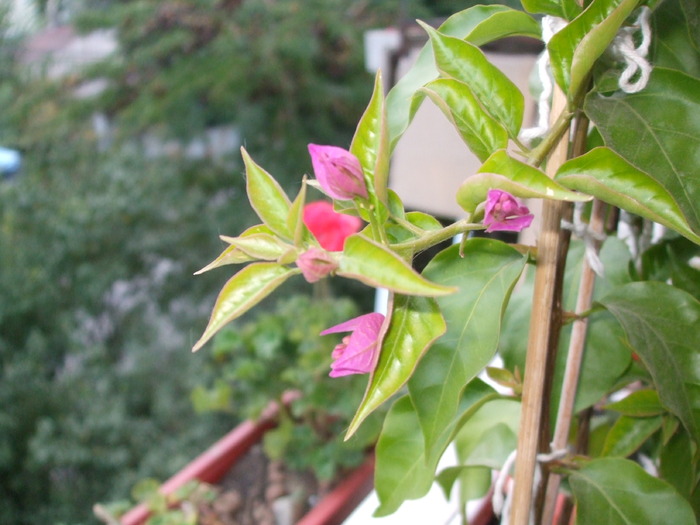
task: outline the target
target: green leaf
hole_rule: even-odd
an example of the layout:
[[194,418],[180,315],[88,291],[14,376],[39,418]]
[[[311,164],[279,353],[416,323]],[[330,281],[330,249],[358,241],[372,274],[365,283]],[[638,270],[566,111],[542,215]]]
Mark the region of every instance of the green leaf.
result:
[[522,0],[522,4],[525,10],[532,13],[538,13],[550,15],[568,20],[572,19],[576,16],[581,13],[582,9],[576,2],[576,0]]
[[245,263],[253,261],[255,259],[244,252],[237,247],[232,245],[230,245],[213,261],[201,269],[195,272],[194,275],[199,275],[213,269],[224,265]]
[[693,446],[686,432],[676,432],[665,446],[660,450],[660,476],[675,487],[686,499],[690,499],[693,490],[697,483],[696,474],[697,463],[693,459]]
[[430,282],[412,269],[406,262],[388,248],[361,235],[357,234],[346,239],[344,250],[340,259],[337,275],[344,277],[358,280],[370,286],[386,288],[393,292],[410,295],[437,296],[449,294],[454,292],[453,288]]
[[700,245],[700,236],[692,231],[680,208],[666,189],[652,177],[636,168],[607,147],[599,147],[562,165],[555,176],[555,180],[568,188],[587,193],[613,205],[647,218],[673,229]]
[[644,525],[694,525],[695,521],[692,510],[687,502],[667,483],[650,475],[634,462],[618,458],[603,458],[590,461],[579,470],[570,471],[569,480],[577,505],[577,525]]
[[437,79],[419,90],[432,100],[454,126],[470,150],[483,162],[488,157],[497,150],[506,148],[508,144],[508,133],[498,122],[485,112],[467,84],[454,79]]
[[612,410],[627,416],[636,417],[646,417],[664,414],[666,411],[660,401],[658,393],[652,389],[641,389],[633,392],[621,400],[616,402],[607,404],[603,408],[607,410]]
[[661,428],[662,424],[662,416],[644,417],[640,418],[638,417],[620,416],[606,436],[601,456],[616,457],[628,457],[638,450],[647,440],[653,434]]
[[408,380],[421,357],[434,341],[446,331],[445,322],[434,299],[422,297],[397,295],[393,297],[393,305],[389,327],[383,339],[381,351],[377,365],[370,377],[365,395],[349,427],[346,438],[350,437],[368,415],[397,392]]
[[276,236],[265,233],[259,233],[237,237],[221,236],[221,239],[228,243],[232,246],[237,248],[244,253],[255,259],[272,261],[276,260],[294,247],[283,242]]
[[451,499],[451,492],[456,482],[459,482],[460,501],[464,502],[482,497],[487,493],[489,488],[492,484],[492,472],[490,468],[477,466],[457,466],[444,469],[439,473],[436,479],[443,490],[446,499]]
[[[664,2],[663,8],[654,10],[652,17],[652,33],[654,37],[651,42],[650,54],[653,58],[654,66],[679,70],[695,77],[700,77],[700,43],[697,39],[700,34],[695,28],[696,42],[691,36],[691,27],[700,28],[699,14],[696,8],[694,17],[685,17],[682,1]],[[696,0],[688,0],[685,5],[692,6]]]
[[274,233],[287,240],[293,240],[289,230],[287,221],[290,211],[291,203],[279,184],[272,176],[254,162],[245,149],[241,148],[246,170],[247,192],[250,204],[264,224],[270,228]]
[[381,70],[376,75],[373,93],[368,106],[359,122],[349,150],[358,158],[362,166],[368,189],[376,195],[380,202],[386,205],[388,201],[387,189],[389,168],[389,148],[383,84],[381,74]]
[[655,282],[640,282],[625,285],[616,289],[601,300],[602,304],[615,316],[622,326],[630,343],[648,369],[653,379],[661,401],[665,407],[679,418],[696,443],[700,443],[700,367],[698,363],[698,349],[700,345],[700,303],[687,293],[666,284]]
[[300,190],[290,207],[287,219],[287,227],[293,238],[294,246],[299,247],[306,240],[310,239],[310,233],[303,221],[304,209],[306,203],[307,183],[306,175],[304,176]]
[[421,433],[416,431],[418,420],[409,396],[403,396],[394,403],[385,419],[384,425],[376,446],[375,489],[381,505],[374,513],[375,518],[394,513],[405,500],[419,498],[428,492],[432,484],[436,465],[429,465],[425,462],[423,437]]
[[288,268],[276,263],[263,262],[251,264],[241,270],[228,281],[219,293],[208,324],[203,334],[193,347],[193,351],[197,351],[219,330],[225,325],[241,315],[257,304],[291,276],[301,272],[295,268]]
[[517,160],[509,156],[506,151],[501,150],[494,153],[479,169],[478,173],[467,178],[457,191],[457,202],[467,213],[473,213],[479,204],[485,201],[489,190],[495,188],[505,190],[517,197],[526,198],[544,198],[569,201],[586,201],[591,200],[590,196],[571,191],[549,178],[545,173],[538,169]]
[[[395,402],[388,414],[376,448],[377,460],[375,474],[375,485],[381,504],[376,515],[386,515],[392,513],[406,500],[422,497],[430,489],[441,454],[435,454],[431,457],[426,457],[423,435],[417,431],[419,422],[409,396],[404,396]],[[464,391],[460,400],[460,418],[467,419],[488,401],[502,397],[490,387],[476,378]],[[456,419],[451,428],[445,431],[445,449],[461,425]]]
[[436,64],[439,71],[442,76],[460,81],[466,84],[475,97],[485,110],[507,130],[511,137],[517,137],[522,123],[524,108],[524,96],[508,77],[490,62],[478,47],[466,41],[442,34],[425,24],[419,22],[428,33],[431,41]]
[[521,407],[520,401],[515,399],[494,399],[485,403],[462,425],[455,440],[455,446],[460,464],[474,466],[478,465],[487,466],[496,470],[501,468],[510,454],[517,446],[517,434],[520,421]]
[[409,391],[419,417],[429,456],[433,456],[444,444],[442,438],[444,429],[449,427],[459,412],[459,404],[463,389],[492,359],[498,344],[502,316],[513,286],[518,279],[526,263],[526,258],[508,245],[490,239],[477,238],[466,241],[463,249],[464,257],[459,256],[459,246],[454,246],[443,251],[430,262],[424,273],[441,283],[458,287],[458,293],[437,300],[447,324],[447,331],[426,354],[409,382]]
[[570,101],[576,100],[583,89],[595,62],[606,50],[627,18],[638,5],[640,0],[594,0],[579,16],[551,38],[548,47],[553,75],[557,83],[568,96]]
[[677,71],[655,67],[645,90],[633,95],[604,97],[600,95],[591,95],[586,99],[585,110],[604,138],[606,145],[624,158],[638,169],[650,175],[669,192],[681,210],[691,229],[695,232],[700,232],[700,179],[697,175],[697,167],[700,163],[700,80]]
[[[463,39],[477,46],[508,36],[518,35],[540,38],[540,25],[531,17],[521,11],[498,5],[478,5],[452,15],[439,28],[440,33]],[[414,94],[418,89],[438,76],[433,56],[432,46],[429,41],[420,52],[416,61],[409,71],[399,80],[389,93],[386,100],[390,145],[392,150],[407,128],[412,119],[416,108],[412,104]]]

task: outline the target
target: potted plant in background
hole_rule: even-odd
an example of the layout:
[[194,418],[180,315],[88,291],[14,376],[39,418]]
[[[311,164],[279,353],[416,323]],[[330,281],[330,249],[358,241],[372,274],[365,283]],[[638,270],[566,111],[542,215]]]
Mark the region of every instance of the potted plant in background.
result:
[[[325,524],[340,523],[370,490],[373,467],[372,448],[379,430],[378,424],[368,425],[361,434],[346,442],[342,436],[365,386],[361,378],[353,375],[341,381],[330,378],[332,337],[319,338],[320,331],[358,313],[356,301],[348,297],[338,298],[324,282],[316,285],[312,295],[293,294],[245,321],[231,324],[217,334],[209,360],[211,383],[199,385],[191,394],[196,411],[222,411],[243,422],[164,484],[151,479],[143,480],[134,487],[133,498],[142,503],[133,509],[121,504],[96,507],[97,514],[105,521],[120,519],[124,525],[147,523],[206,523],[214,517],[224,523],[290,523]],[[335,213],[329,202],[319,201],[305,207],[305,223],[317,233],[324,246],[341,248],[346,237],[358,229],[359,221]]]

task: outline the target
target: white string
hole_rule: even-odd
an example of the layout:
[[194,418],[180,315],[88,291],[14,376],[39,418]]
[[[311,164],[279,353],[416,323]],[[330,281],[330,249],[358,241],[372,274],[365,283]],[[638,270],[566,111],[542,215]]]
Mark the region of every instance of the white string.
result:
[[[517,449],[510,453],[499,472],[494,484],[494,490],[492,496],[492,507],[495,514],[501,516],[500,525],[509,525],[511,507],[513,492],[513,484],[509,476],[516,459],[517,453]],[[537,462],[534,477],[534,486],[539,485],[541,478],[541,472],[540,463],[547,463],[565,457],[569,451],[565,448],[558,450],[554,450],[549,453],[541,453],[536,456]],[[534,509],[531,508],[530,523],[534,523]]]
[[[651,30],[649,20],[651,12],[650,7],[642,6],[633,26],[622,28],[613,41],[612,51],[624,60],[626,66],[619,79],[619,88],[628,93],[637,93],[646,87],[651,73],[652,67],[646,59],[651,41]],[[638,30],[641,31],[641,41],[639,46],[635,46],[634,37]],[[637,81],[631,82],[633,77],[637,77]]]
[[509,480],[509,475],[516,458],[517,450],[513,450],[507,458],[502,467],[498,475],[494,484],[494,489],[492,497],[492,506],[495,514],[501,516],[501,525],[509,525],[510,510],[512,498],[512,483],[508,483],[508,488],[504,491],[504,486]]
[[590,229],[589,225],[582,220],[582,212],[583,208],[581,204],[577,203],[574,208],[573,223],[562,219],[561,224],[562,229],[568,230],[584,241],[585,249],[585,256],[590,267],[600,278],[604,277],[604,266],[599,254],[598,243],[603,242],[606,238],[606,234],[597,232]]
[[548,50],[546,46],[554,34],[566,26],[566,22],[562,19],[548,15],[543,17],[542,22],[542,38],[545,45],[545,49],[540,55],[536,63],[537,69],[537,75],[542,87],[538,100],[538,120],[536,126],[522,130],[520,136],[522,140],[528,143],[534,139],[544,136],[549,128],[550,100],[553,89],[553,80],[549,68],[550,63]]

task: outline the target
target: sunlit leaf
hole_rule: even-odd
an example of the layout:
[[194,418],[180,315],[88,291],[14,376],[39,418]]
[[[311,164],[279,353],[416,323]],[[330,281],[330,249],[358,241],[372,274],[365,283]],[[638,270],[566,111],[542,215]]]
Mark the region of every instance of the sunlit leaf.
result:
[[[478,103],[514,137],[519,133],[524,113],[524,96],[511,80],[499,69],[490,62],[478,47],[464,40],[445,35],[425,24],[421,24],[430,36],[437,68],[443,77],[453,78],[466,84]],[[454,103],[459,103],[459,99],[454,96]]]
[[409,391],[419,417],[429,456],[433,454],[433,447],[441,447],[445,444],[440,438],[458,414],[461,395],[464,388],[491,360],[498,346],[502,316],[512,288],[519,277],[526,263],[526,258],[508,245],[493,240],[477,238],[466,241],[464,247],[464,257],[459,256],[459,246],[454,246],[443,251],[430,262],[424,273],[439,282],[458,288],[458,293],[437,300],[448,326],[446,334],[439,339],[425,355],[409,382]]
[[618,458],[601,458],[589,462],[579,469],[570,471],[569,480],[577,507],[577,525],[638,525],[642,524],[657,525],[695,525],[695,520],[691,507],[671,485],[649,474],[637,464],[629,460]]
[[289,250],[294,247],[283,242],[276,236],[264,233],[233,237],[221,236],[222,240],[237,248],[254,259],[267,260],[271,261],[276,260],[283,255]]
[[[479,46],[502,37],[519,35],[540,38],[540,27],[538,22],[524,12],[499,5],[478,5],[452,15],[438,29],[442,34],[464,39],[473,44]],[[413,94],[422,86],[438,77],[433,56],[432,47],[429,41],[423,48],[413,66],[390,91],[386,100],[390,141],[390,146],[392,150],[411,122],[416,107],[412,107]]]
[[639,0],[594,0],[591,4],[576,18],[551,38],[548,47],[553,74],[557,83],[568,96],[570,100],[575,100],[582,90],[595,62],[607,49],[625,20],[639,4]]
[[638,169],[608,148],[600,147],[567,162],[558,170],[555,180],[566,187],[586,193],[635,214],[645,217],[675,230],[700,245],[700,236],[693,232],[678,205],[666,189],[652,177]]
[[301,272],[295,268],[288,268],[279,264],[266,262],[251,264],[241,270],[228,281],[219,293],[208,324],[203,334],[193,347],[193,351],[197,351],[217,332],[224,326],[250,309],[257,304],[291,276]]
[[247,194],[252,207],[265,225],[282,238],[292,240],[287,223],[291,203],[279,184],[273,177],[253,161],[245,149],[241,147],[241,152],[245,163],[246,171]]
[[569,201],[584,201],[591,200],[590,196],[572,191],[564,187],[550,178],[542,171],[515,159],[509,156],[506,151],[501,150],[494,153],[479,169],[478,173],[467,178],[457,191],[457,202],[467,213],[473,213],[477,206],[486,200],[489,189],[497,188],[507,191],[517,197],[526,198],[544,198]]
[[201,269],[194,273],[196,276],[218,267],[233,264],[239,264],[252,261],[255,259],[235,246],[229,245],[224,250],[216,259]]
[[407,263],[388,248],[361,235],[354,235],[346,239],[344,250],[340,260],[337,275],[348,278],[356,279],[371,286],[386,288],[397,293],[410,295],[433,296],[446,295],[454,292],[453,288],[431,282],[416,272]]
[[393,306],[390,325],[383,339],[380,356],[376,367],[370,377],[365,395],[348,429],[347,437],[351,436],[368,415],[401,389],[411,375],[419,360],[435,339],[444,333],[446,328],[444,320],[434,299],[423,297],[396,295],[393,299]]
[[451,79],[438,79],[421,88],[420,92],[425,94],[434,102],[456,129],[463,140],[474,154],[482,161],[489,157],[496,150],[505,148],[508,144],[508,133],[496,120],[486,113],[470,89],[465,83]]
[[700,342],[700,302],[685,292],[663,283],[653,282],[637,282],[618,287],[600,301],[617,319],[624,329],[631,346],[637,353],[650,372],[663,405],[679,418],[696,443],[700,443],[700,368],[698,361]]
[[677,71],[655,67],[644,91],[631,95],[616,95],[608,97],[593,94],[586,99],[585,110],[600,131],[607,145],[637,168],[652,177],[668,191],[680,208],[691,229],[695,232],[700,232],[700,179],[697,175],[697,168],[700,163],[700,80]]
[[389,168],[389,151],[388,134],[384,98],[384,91],[381,70],[376,76],[373,93],[368,106],[360,120],[349,150],[360,160],[368,187],[378,198],[382,203],[387,204],[387,188]]

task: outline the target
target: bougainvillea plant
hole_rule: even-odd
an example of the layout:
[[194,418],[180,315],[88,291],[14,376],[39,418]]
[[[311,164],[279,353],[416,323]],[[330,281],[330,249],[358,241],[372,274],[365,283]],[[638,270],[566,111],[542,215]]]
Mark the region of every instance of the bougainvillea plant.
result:
[[[562,507],[582,524],[692,524],[700,515],[700,50],[700,13],[696,0],[523,0],[524,12],[501,6],[475,6],[452,16],[437,29],[424,24],[428,41],[411,70],[385,95],[380,73],[351,145],[309,145],[314,179],[300,177],[300,192],[291,200],[272,177],[243,150],[249,201],[262,222],[236,237],[224,237],[230,246],[206,269],[232,264],[244,265],[223,287],[196,351],[224,325],[249,310],[289,278],[301,274],[309,281],[346,278],[389,291],[385,314],[369,312],[325,331],[339,338],[327,355],[331,373],[340,382],[346,374],[367,373],[367,389],[346,434],[352,435],[370,413],[386,403],[390,405],[376,449],[375,487],[381,503],[377,515],[393,513],[405,500],[423,496],[437,477],[447,493],[463,501],[486,494],[498,473],[493,503],[510,524],[551,523],[556,501],[565,498],[574,504]],[[426,213],[405,210],[400,196],[387,187],[391,153],[422,103],[435,103],[482,165],[475,173],[467,173],[455,197],[464,215],[447,227]],[[513,35],[542,40],[544,52],[538,62],[540,127],[523,130],[524,95],[490,62],[479,46]],[[336,211],[363,228],[338,244],[328,245],[322,231],[306,227],[307,191],[324,193]],[[532,225],[531,207],[538,210],[535,246],[514,245],[472,234],[473,230],[519,231]],[[412,269],[413,256],[449,239],[459,239],[433,258],[421,274]],[[448,446],[454,445],[459,464],[436,473],[439,460]]]

